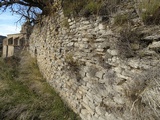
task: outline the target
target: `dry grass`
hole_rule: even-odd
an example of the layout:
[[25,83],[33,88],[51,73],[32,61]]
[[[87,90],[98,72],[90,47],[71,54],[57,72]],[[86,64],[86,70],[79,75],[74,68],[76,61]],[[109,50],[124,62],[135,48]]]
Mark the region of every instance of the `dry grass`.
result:
[[129,100],[128,108],[130,108],[130,110],[135,118],[144,120],[158,120],[160,117],[160,73],[160,66],[158,65],[157,67],[150,69],[144,73],[143,73],[140,75],[135,76],[132,82],[128,83],[128,86],[125,91],[126,91],[126,96],[128,96]]
[[[0,62],[0,115],[0,119],[3,120],[77,120],[79,119],[76,114],[65,105],[57,94],[47,83],[40,73],[35,59],[31,58],[26,52],[21,59],[20,64],[15,67],[14,68],[12,64],[7,64],[2,59]],[[14,74],[18,74],[17,73],[19,74],[15,76]],[[17,72],[15,72],[15,68]]]

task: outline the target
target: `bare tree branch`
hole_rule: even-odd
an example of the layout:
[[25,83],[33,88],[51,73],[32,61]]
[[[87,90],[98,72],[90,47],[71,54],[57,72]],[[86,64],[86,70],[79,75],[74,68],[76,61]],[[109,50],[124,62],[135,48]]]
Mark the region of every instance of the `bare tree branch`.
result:
[[25,18],[30,21],[35,21],[35,20],[37,16],[37,15],[42,14],[47,14],[46,9],[49,6],[54,3],[54,0],[0,0],[0,10],[3,12],[5,12],[8,7],[13,13],[17,13],[17,14],[21,15],[20,21],[23,18]]

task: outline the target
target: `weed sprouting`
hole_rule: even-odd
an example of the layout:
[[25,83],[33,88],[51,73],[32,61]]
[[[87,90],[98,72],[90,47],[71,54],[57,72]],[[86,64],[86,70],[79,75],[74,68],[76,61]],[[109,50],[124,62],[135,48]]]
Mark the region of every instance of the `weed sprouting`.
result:
[[140,38],[140,33],[139,33],[135,30],[131,30],[130,28],[126,28],[120,32],[120,37],[118,43],[117,41],[117,46],[119,53],[120,57],[123,58],[127,58],[134,57],[136,54],[134,49],[133,48],[132,44],[137,43],[135,44],[139,44],[139,41],[141,37]]

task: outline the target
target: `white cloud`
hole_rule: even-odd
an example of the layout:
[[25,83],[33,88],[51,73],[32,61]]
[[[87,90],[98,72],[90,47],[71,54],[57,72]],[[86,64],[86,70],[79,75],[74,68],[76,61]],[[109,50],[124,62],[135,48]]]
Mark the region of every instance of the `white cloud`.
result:
[[18,26],[17,28],[16,25],[10,25],[2,24],[4,25],[0,25],[0,35],[2,35],[6,36],[8,34],[12,34],[21,32],[20,31],[20,27]]
[[16,23],[18,24],[15,23],[19,20],[19,16],[15,14],[13,16],[9,11],[9,10],[5,12],[0,14],[0,35],[4,35],[7,36],[5,35],[10,34],[19,33],[19,32],[21,28],[20,25],[21,27],[20,23]]

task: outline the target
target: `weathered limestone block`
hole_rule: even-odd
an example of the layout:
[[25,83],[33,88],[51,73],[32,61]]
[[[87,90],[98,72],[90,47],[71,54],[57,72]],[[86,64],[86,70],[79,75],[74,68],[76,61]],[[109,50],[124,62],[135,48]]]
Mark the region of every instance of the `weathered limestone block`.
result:
[[95,76],[99,78],[100,79],[102,79],[104,74],[105,74],[104,71],[99,71],[97,72],[96,72]]
[[80,118],[81,116],[82,120],[86,120],[84,119],[87,118],[88,112],[86,109],[82,109],[80,114]]
[[122,73],[122,69],[119,67],[114,67],[113,70],[114,71],[117,73],[121,74]]
[[86,49],[90,46],[87,44],[85,44],[81,43],[80,45],[79,43],[79,48],[82,49]]
[[108,49],[107,52],[113,56],[114,56],[118,55],[118,51],[116,50],[112,50]]
[[105,28],[106,27],[102,24],[99,24],[98,28],[101,30],[104,30]]
[[160,50],[160,41],[156,42],[156,41],[151,44],[149,46],[150,49],[155,49],[159,48]]
[[70,29],[76,29],[76,25],[74,23],[70,25]]
[[82,38],[82,41],[86,42],[90,40],[87,38]]
[[152,40],[150,41],[155,40],[159,40],[160,39],[160,35],[150,35],[152,36],[148,36],[143,39],[144,40]]
[[80,26],[78,30],[82,31],[87,30],[93,27],[90,25],[82,26],[84,25]]
[[138,68],[140,63],[140,60],[138,59],[132,59],[128,61],[128,65],[129,65],[134,68]]
[[121,120],[119,119],[118,119],[112,114],[107,113],[105,114],[106,120]]
[[97,48],[96,51],[99,52],[103,52],[105,50],[103,49]]
[[98,38],[94,41],[99,42],[104,42],[106,40],[103,38]]
[[85,96],[83,97],[83,101],[86,105],[87,104],[91,101]]
[[94,110],[95,110],[95,104],[93,102],[89,102],[88,104],[91,109]]
[[82,92],[82,94],[87,92],[88,88],[87,87],[83,87],[81,86],[77,89]]
[[102,97],[99,95],[93,95],[93,99],[98,103],[101,103],[102,101]]
[[92,116],[93,120],[98,120],[99,116],[96,112],[93,117]]
[[104,116],[106,112],[105,108],[103,107],[97,106],[96,109],[96,113],[101,116]]
[[106,117],[105,116],[103,117],[104,116],[99,116],[98,120],[106,120]]
[[83,21],[82,24],[87,25],[91,23],[88,21]]
[[93,110],[88,106],[89,105],[85,103],[83,102],[82,101],[82,106],[86,108],[87,112],[93,115],[95,113],[94,110]]

